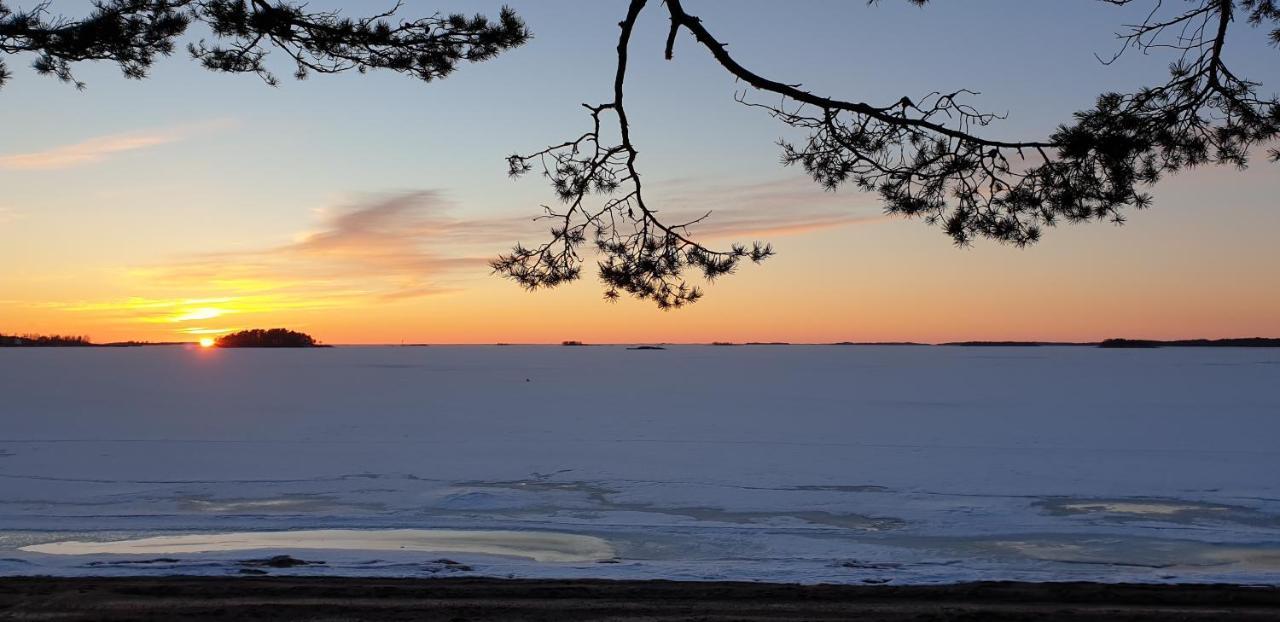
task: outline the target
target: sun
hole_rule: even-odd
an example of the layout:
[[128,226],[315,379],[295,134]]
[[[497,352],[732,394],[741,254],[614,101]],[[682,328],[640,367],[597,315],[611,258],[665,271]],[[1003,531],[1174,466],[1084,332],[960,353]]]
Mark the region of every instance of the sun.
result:
[[203,348],[212,348],[215,344],[215,340],[208,337],[199,339],[199,345]]

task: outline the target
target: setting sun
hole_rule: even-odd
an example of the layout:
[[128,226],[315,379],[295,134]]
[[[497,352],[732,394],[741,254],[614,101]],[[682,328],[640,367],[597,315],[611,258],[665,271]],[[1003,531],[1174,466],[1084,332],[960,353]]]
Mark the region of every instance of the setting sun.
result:
[[211,338],[206,337],[199,340],[199,345],[203,348],[210,348],[215,345],[215,341]]

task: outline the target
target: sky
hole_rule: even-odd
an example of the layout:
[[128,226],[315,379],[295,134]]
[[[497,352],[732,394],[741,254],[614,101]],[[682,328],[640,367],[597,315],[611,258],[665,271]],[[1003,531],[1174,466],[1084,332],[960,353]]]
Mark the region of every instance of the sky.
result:
[[[78,65],[84,91],[27,70],[28,57],[7,60],[15,75],[0,91],[4,122],[0,151],[0,333],[85,334],[97,341],[187,341],[246,328],[282,326],[305,331],[328,343],[483,343],[785,341],[1091,340],[1117,336],[1148,338],[1280,336],[1280,220],[1277,166],[1259,157],[1247,171],[1211,166],[1168,177],[1153,189],[1155,208],[1131,214],[1126,226],[1096,223],[1051,228],[1040,243],[1023,250],[983,240],[959,249],[939,229],[884,214],[876,196],[847,189],[826,193],[797,169],[781,167],[776,142],[788,129],[733,98],[743,88],[683,32],[671,62],[662,58],[667,24],[656,1],[642,16],[633,37],[626,99],[649,201],[668,215],[713,213],[695,234],[712,243],[767,239],[779,255],[705,286],[707,298],[688,308],[663,312],[647,301],[606,302],[594,274],[556,290],[529,292],[492,274],[486,262],[518,241],[539,242],[545,225],[531,221],[555,197],[539,178],[508,179],[504,159],[579,135],[589,122],[580,104],[610,100],[618,25],[627,7],[623,0],[512,0],[535,36],[528,44],[429,84],[387,72],[314,77],[269,88],[254,76],[207,73],[180,52],[158,63],[147,80],[126,80],[114,65]],[[1149,6],[1114,7],[1094,0],[970,0],[915,7],[906,2],[807,2],[685,0],[739,61],[759,74],[837,98],[876,102],[968,87],[979,108],[1009,114],[986,133],[1008,139],[1039,139],[1106,90],[1128,91],[1164,81],[1168,56],[1131,54],[1103,67],[1118,45],[1114,33],[1141,18]],[[1265,95],[1280,89],[1280,66],[1263,33],[1238,23],[1226,54],[1237,72],[1262,83]],[[499,1],[405,0],[406,17],[456,10],[497,14]],[[310,6],[372,12],[383,4],[325,1]],[[87,1],[57,0],[53,9],[72,16],[85,13]]]

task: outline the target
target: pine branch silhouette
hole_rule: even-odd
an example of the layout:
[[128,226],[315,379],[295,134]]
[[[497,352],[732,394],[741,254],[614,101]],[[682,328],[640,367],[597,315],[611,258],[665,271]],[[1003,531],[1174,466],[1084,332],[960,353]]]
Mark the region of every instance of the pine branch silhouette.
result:
[[[760,75],[740,64],[699,18],[685,11],[682,0],[663,0],[669,24],[664,57],[673,60],[679,33],[685,32],[725,70],[749,87],[735,98],[808,135],[802,142],[780,141],[782,163],[801,167],[819,186],[831,191],[847,186],[880,194],[885,211],[937,225],[961,247],[983,238],[1020,247],[1038,242],[1047,226],[1103,219],[1123,224],[1128,210],[1150,207],[1149,187],[1169,173],[1211,163],[1245,167],[1255,149],[1275,140],[1280,129],[1280,104],[1258,93],[1259,84],[1235,74],[1222,55],[1234,23],[1239,17],[1254,27],[1271,27],[1270,41],[1280,47],[1280,7],[1275,0],[1187,0],[1192,8],[1166,16],[1158,0],[1104,0],[1118,6],[1148,1],[1155,7],[1144,22],[1121,34],[1122,46],[1111,61],[1129,50],[1174,54],[1168,82],[1131,93],[1103,93],[1094,104],[1041,140],[1009,141],[986,136],[986,128],[1002,118],[966,103],[978,93],[968,90],[899,97],[881,105],[826,97]],[[548,241],[533,247],[520,245],[492,262],[493,270],[529,289],[552,287],[580,278],[584,259],[580,248],[593,240],[606,298],[614,301],[622,291],[667,309],[698,301],[703,291],[684,280],[690,270],[709,280],[733,272],[743,259],[759,262],[773,255],[772,247],[760,242],[713,251],[699,243],[690,228],[699,221],[667,224],[644,198],[623,97],[631,31],[648,0],[631,0],[618,42],[612,102],[587,106],[592,128],[573,140],[507,159],[512,177],[538,169],[564,207],[544,207],[544,218],[554,222]],[[616,124],[620,142],[603,143],[601,127],[606,120]],[[1280,162],[1280,149],[1271,148],[1268,159]],[[761,103],[752,96],[763,93],[774,103]],[[924,7],[930,0],[907,0]]]
[[[449,76],[461,63],[483,61],[525,43],[531,36],[523,21],[510,8],[503,8],[495,21],[480,15],[447,14],[412,20],[398,20],[399,2],[376,16],[349,18],[338,12],[309,12],[304,2],[256,0],[97,0],[90,14],[78,20],[51,14],[52,1],[43,2],[28,10],[13,10],[0,0],[0,53],[7,55],[33,54],[32,66],[39,74],[50,75],[83,89],[86,85],[73,76],[74,64],[89,61],[115,62],[127,78],[144,79],[157,58],[173,54],[175,42],[195,22],[208,26],[213,38],[188,45],[189,54],[208,70],[254,74],[273,86],[279,81],[266,65],[271,51],[283,53],[294,65],[293,75],[300,80],[312,73],[388,70],[428,81]],[[0,60],[0,86],[12,75]]]

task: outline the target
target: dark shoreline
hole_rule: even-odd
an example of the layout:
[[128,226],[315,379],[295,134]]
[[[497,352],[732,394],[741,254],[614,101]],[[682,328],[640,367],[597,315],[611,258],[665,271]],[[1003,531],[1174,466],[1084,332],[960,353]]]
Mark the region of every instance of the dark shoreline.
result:
[[450,620],[992,620],[1280,620],[1280,586],[985,582],[930,586],[828,585],[669,581],[454,579],[387,579],[319,577],[172,577],[72,578],[20,577],[0,579],[0,619],[105,620],[403,620],[433,619]]
[[[578,341],[567,341],[559,343],[471,343],[455,344],[445,343],[329,344],[315,343],[299,345],[219,345],[218,348],[321,348],[344,347],[419,347],[442,346],[564,346],[580,347],[599,346],[627,346],[631,349],[664,349],[663,346],[874,346],[921,347],[1027,347],[1050,346],[1090,347],[1111,349],[1152,348],[1280,348],[1280,337],[1210,338],[1163,340],[1119,338],[1080,342],[1044,341],[956,341],[933,343],[903,341],[889,342],[863,342],[847,341],[820,343],[796,342],[690,342],[686,343],[672,342],[650,343],[627,342],[607,343],[586,343]],[[0,348],[54,348],[69,347],[76,348],[186,346],[197,347],[198,342],[126,342],[94,343],[84,339],[77,341],[53,341],[39,342],[0,335]]]

